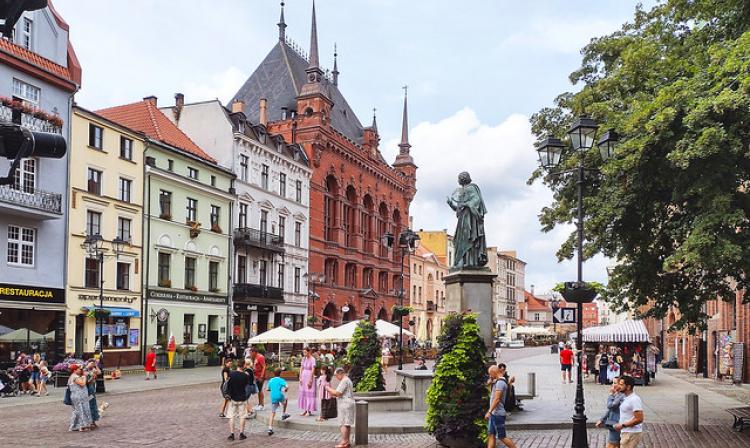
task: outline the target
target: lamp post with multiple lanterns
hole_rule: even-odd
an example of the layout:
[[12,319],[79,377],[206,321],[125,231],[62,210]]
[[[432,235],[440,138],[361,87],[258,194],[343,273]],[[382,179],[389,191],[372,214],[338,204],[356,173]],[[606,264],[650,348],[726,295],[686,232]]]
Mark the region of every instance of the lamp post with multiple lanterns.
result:
[[315,292],[315,285],[319,283],[319,284],[323,284],[326,280],[326,276],[324,274],[314,273],[305,273],[303,276],[307,278],[309,287],[308,296],[309,299],[312,303],[312,311],[311,315],[308,319],[308,323],[310,323],[314,328],[315,320],[315,301],[321,297]]

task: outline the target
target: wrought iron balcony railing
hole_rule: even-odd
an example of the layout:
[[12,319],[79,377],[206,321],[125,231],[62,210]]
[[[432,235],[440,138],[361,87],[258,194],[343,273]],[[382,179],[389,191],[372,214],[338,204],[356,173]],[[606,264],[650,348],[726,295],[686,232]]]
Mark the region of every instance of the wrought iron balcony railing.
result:
[[252,228],[239,228],[234,230],[234,242],[235,246],[252,246],[270,250],[276,252],[281,253],[285,252],[284,241],[284,237]]
[[235,301],[246,299],[268,299],[269,303],[276,302],[283,302],[284,298],[284,292],[283,288],[273,287],[264,285],[248,283],[235,283],[233,290],[233,297]]
[[6,203],[39,210],[50,213],[58,214],[62,214],[62,194],[46,192],[38,189],[18,189],[9,185],[4,186],[0,186],[0,202]]

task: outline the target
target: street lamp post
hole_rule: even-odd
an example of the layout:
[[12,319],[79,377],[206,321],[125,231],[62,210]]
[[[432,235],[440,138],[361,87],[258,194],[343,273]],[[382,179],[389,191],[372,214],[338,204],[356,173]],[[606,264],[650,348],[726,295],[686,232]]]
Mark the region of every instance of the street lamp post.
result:
[[[103,245],[105,241],[100,234],[96,234],[85,237],[84,246],[86,251],[89,256],[97,258],[99,269],[99,309],[94,311],[98,322],[99,332],[98,348],[95,343],[95,349],[99,354],[99,368],[103,373],[104,367],[103,344],[103,329],[104,309],[103,304],[104,296],[103,292],[104,280],[104,259],[105,255]],[[110,242],[112,246],[115,256],[118,258],[123,248],[128,242],[118,236]],[[103,381],[97,385],[97,392],[105,392],[105,386]]]
[[312,312],[310,317],[312,318],[312,325],[314,328],[315,320],[315,301],[321,297],[315,292],[315,287],[316,283],[324,283],[326,278],[324,274],[312,273],[306,273],[302,275],[308,279],[308,283],[311,287],[308,293],[308,297],[312,304]]
[[[404,262],[406,254],[413,253],[419,245],[420,238],[418,234],[407,228],[400,233],[398,239],[398,246],[401,251],[401,264],[400,277],[399,300],[399,306],[403,311],[403,304],[405,292],[404,287]],[[403,320],[404,314],[402,310],[399,314],[399,365],[398,370],[403,370]],[[389,233],[385,233],[382,238],[385,246],[392,248],[395,240],[394,234]]]
[[[586,171],[583,154],[593,147],[598,125],[593,119],[583,116],[575,120],[568,133],[573,151],[579,154],[576,169],[558,172],[552,172],[560,163],[562,157],[567,147],[560,139],[549,137],[542,141],[537,147],[541,166],[551,175],[566,174],[575,171],[577,176],[577,287],[583,287],[583,250],[584,228],[583,201],[583,186]],[[572,448],[588,448],[583,383],[582,361],[583,301],[578,301],[577,306],[578,315],[576,344],[577,352],[577,382],[573,420],[573,431]],[[614,130],[609,130],[597,141],[601,157],[605,161],[612,157],[620,138]]]

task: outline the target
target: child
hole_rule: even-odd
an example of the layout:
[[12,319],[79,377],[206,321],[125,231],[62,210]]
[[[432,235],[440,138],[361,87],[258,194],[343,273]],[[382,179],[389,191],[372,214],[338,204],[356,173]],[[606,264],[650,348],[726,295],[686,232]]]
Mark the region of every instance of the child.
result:
[[320,374],[317,383],[318,391],[318,395],[321,399],[321,415],[317,419],[317,421],[325,421],[328,417],[324,417],[323,406],[323,401],[327,400],[325,391],[326,386],[330,386],[332,375],[331,368],[324,364],[320,368]]
[[37,395],[39,397],[48,395],[47,384],[50,377],[50,373],[46,361],[40,361],[40,374],[39,383],[37,391]]
[[285,393],[288,392],[288,387],[286,381],[281,376],[282,371],[279,367],[274,370],[274,377],[269,381],[267,390],[270,391],[270,395],[272,404],[272,408],[269,420],[268,435],[271,436],[274,434],[273,427],[273,422],[277,409],[283,405],[282,420],[285,420],[291,416],[286,412],[288,402]]

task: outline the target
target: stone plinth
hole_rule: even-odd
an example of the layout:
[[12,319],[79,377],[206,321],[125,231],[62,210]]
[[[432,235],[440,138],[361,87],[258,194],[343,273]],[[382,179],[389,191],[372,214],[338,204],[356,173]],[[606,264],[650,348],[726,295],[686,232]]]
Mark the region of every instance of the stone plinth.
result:
[[445,308],[447,313],[454,312],[458,313],[469,312],[477,314],[477,322],[480,327],[480,333],[485,343],[487,354],[490,358],[494,357],[494,343],[492,335],[493,324],[492,320],[493,310],[492,306],[493,282],[496,276],[487,268],[472,270],[461,270],[450,273],[444,277],[446,288],[446,295]]
[[427,391],[433,379],[433,372],[428,370],[397,370],[395,373],[397,377],[397,386],[401,396],[412,398],[412,411],[427,411],[427,406],[426,401]]

